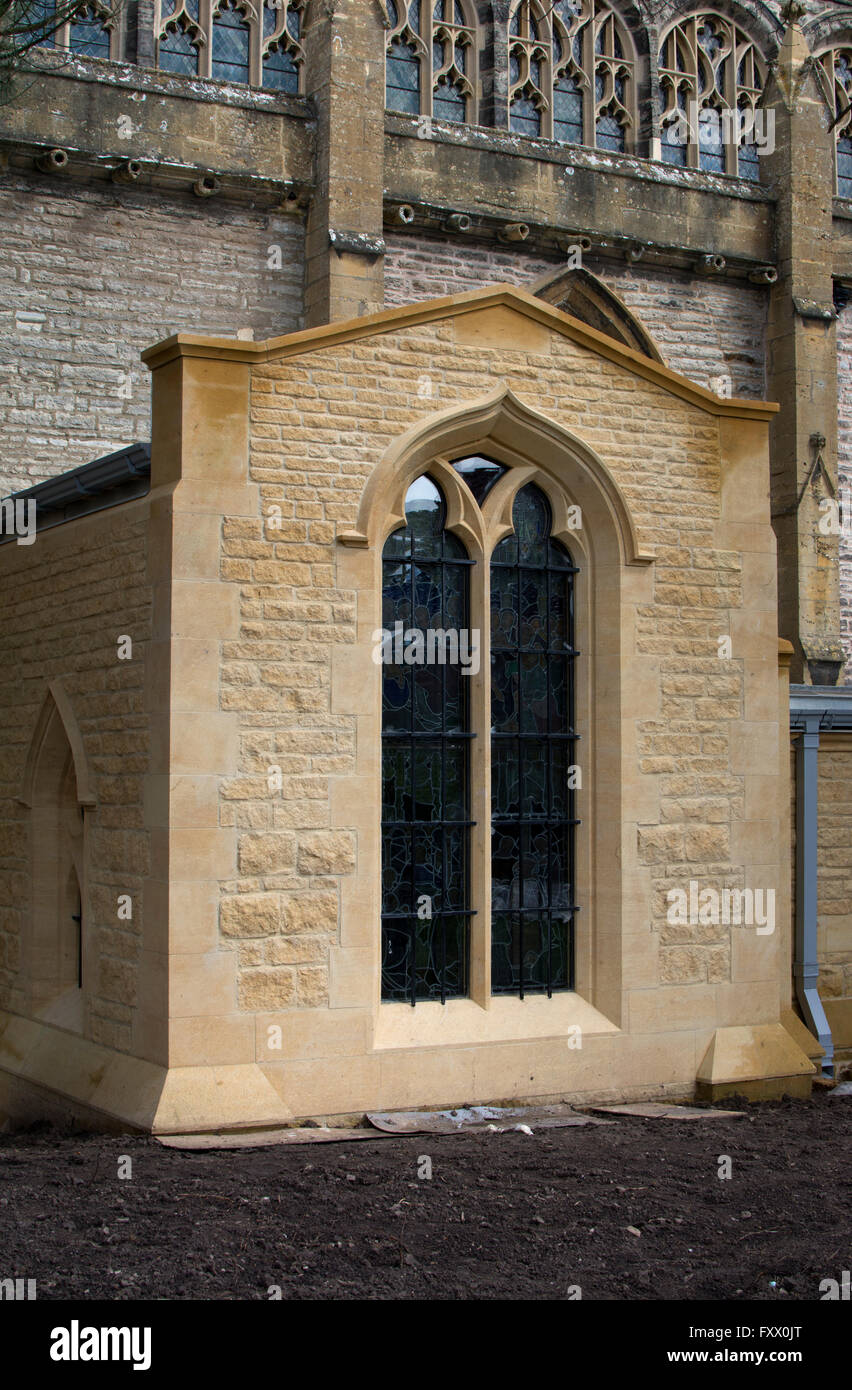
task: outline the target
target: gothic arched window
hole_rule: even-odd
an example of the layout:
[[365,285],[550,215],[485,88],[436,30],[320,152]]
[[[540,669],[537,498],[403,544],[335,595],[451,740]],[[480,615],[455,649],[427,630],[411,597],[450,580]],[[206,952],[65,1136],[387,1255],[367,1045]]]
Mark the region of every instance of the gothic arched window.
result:
[[243,85],[251,85],[298,95],[304,90],[304,53],[301,40],[305,0],[157,0],[158,65],[162,70]]
[[833,91],[835,123],[834,127],[836,170],[836,192],[841,197],[852,198],[852,46],[847,45],[831,49],[819,56]]
[[532,482],[517,492],[512,513],[514,533],[498,543],[491,557],[491,712],[492,860],[491,917],[492,993],[523,994],[573,988],[574,849],[575,807],[570,770],[575,761],[573,595],[574,564],[566,548],[551,537],[551,512],[546,496]]
[[766,76],[764,59],[747,33],[725,16],[701,11],[675,23],[663,36],[659,56],[659,72],[663,103],[660,129],[662,160],[670,163],[759,181],[758,153],[755,138],[755,114]]
[[[60,25],[40,42],[42,46],[68,50],[82,57],[93,57],[110,60],[120,58],[120,11],[113,12],[110,6],[98,0],[91,0],[91,3]],[[56,0],[35,0],[28,8],[25,22],[34,26],[53,23],[56,12]]]
[[463,996],[468,993],[469,939],[468,867],[470,823],[468,682],[452,644],[469,631],[469,560],[461,542],[447,529],[444,497],[428,474],[413,482],[405,498],[406,526],[392,533],[383,549],[382,742],[382,999],[391,1000],[441,999]]
[[621,152],[631,151],[635,144],[635,57],[628,31],[616,14],[599,0],[559,0],[553,5],[536,0],[516,0],[508,21],[510,128],[521,134]]
[[[487,456],[441,458],[408,487],[404,503],[406,525],[389,535],[382,553],[382,629],[374,634],[374,658],[382,668],[382,1000],[411,1003],[465,996],[552,994],[574,988],[575,883],[578,769],[576,759],[574,581],[578,571],[562,537],[572,532],[571,510],[552,483],[536,484],[527,465],[512,497],[513,469]],[[448,524],[447,499],[461,529],[469,535],[476,560]],[[483,628],[468,628],[472,613]]]
[[471,0],[386,0],[390,25],[386,57],[386,105],[390,110],[432,117],[437,120],[461,123],[475,123],[476,114],[477,72],[477,19]]

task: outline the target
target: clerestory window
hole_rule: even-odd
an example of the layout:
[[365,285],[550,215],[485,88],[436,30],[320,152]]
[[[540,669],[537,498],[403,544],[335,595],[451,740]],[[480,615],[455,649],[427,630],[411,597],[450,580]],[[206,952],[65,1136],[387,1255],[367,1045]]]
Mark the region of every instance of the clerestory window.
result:
[[306,0],[189,0],[157,0],[158,67],[165,71],[240,85],[248,85],[300,95],[304,90],[304,51],[301,43]]
[[531,0],[517,0],[510,12],[508,41],[510,128],[520,134],[620,152],[631,152],[635,147],[635,55],[629,33],[620,18],[601,0],[559,0],[554,4]]
[[679,21],[664,33],[659,55],[659,70],[663,107],[660,127],[662,160],[669,163],[759,181],[758,138],[763,117],[757,106],[767,77],[764,59],[747,33],[727,17],[711,12],[699,12]]
[[386,106],[391,110],[457,123],[475,123],[477,83],[477,16],[471,0],[387,0],[387,12],[390,25],[386,54]]

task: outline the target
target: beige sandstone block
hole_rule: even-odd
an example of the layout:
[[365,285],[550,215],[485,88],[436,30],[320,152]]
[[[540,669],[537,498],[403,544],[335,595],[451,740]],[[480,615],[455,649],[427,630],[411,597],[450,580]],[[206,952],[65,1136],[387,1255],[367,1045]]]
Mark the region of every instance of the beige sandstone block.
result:
[[169,959],[169,1012],[171,1018],[203,1016],[216,1016],[233,1014],[236,1009],[235,974],[235,960],[231,952],[213,952],[203,955],[172,955]]
[[247,894],[241,896],[226,898],[222,901],[220,911],[220,928],[224,936],[241,938],[269,936],[278,933],[281,922],[281,904],[278,894]]
[[239,873],[246,875],[259,875],[280,873],[294,866],[296,857],[296,837],[293,833],[282,832],[276,833],[240,836],[238,848]]
[[295,970],[290,967],[264,967],[240,972],[238,984],[239,1008],[249,1011],[271,1011],[297,1003]]
[[346,831],[321,831],[300,836],[298,859],[299,872],[306,875],[333,874],[350,874],[355,866],[355,836]]

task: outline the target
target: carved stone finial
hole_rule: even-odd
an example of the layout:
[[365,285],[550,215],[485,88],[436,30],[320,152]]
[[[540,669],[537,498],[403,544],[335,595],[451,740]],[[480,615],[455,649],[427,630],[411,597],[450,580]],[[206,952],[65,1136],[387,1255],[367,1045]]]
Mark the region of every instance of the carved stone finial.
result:
[[785,27],[797,23],[806,12],[806,7],[802,0],[787,0],[781,11],[781,18],[785,25]]

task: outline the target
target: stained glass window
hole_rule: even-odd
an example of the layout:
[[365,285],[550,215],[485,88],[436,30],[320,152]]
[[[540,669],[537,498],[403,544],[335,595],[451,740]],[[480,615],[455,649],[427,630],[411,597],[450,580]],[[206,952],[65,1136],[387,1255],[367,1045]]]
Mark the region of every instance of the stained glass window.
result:
[[519,491],[513,509],[514,534],[497,544],[491,560],[492,991],[497,994],[550,993],[573,987],[575,795],[572,772],[576,735],[574,727],[573,563],[567,550],[551,537],[551,515],[547,498],[533,483]]
[[847,46],[832,49],[821,55],[820,59],[833,92],[834,104],[834,117],[833,128],[836,145],[836,190],[839,197],[852,198],[852,47]]
[[406,525],[389,536],[383,551],[383,648],[382,793],[382,999],[389,1001],[445,1000],[468,993],[469,932],[468,869],[470,823],[468,682],[449,634],[469,640],[469,560],[460,541],[445,528],[446,514],[443,497],[434,482],[425,474],[409,487],[405,502]]
[[249,83],[249,26],[243,14],[232,8],[223,8],[213,17],[212,34],[212,52],[211,75],[214,80],[235,82],[245,84]]
[[765,61],[745,29],[719,13],[695,13],[673,24],[665,31],[659,53],[659,75],[664,107],[661,118],[661,158],[666,162],[759,181],[758,151],[753,136],[759,101],[765,80]]

